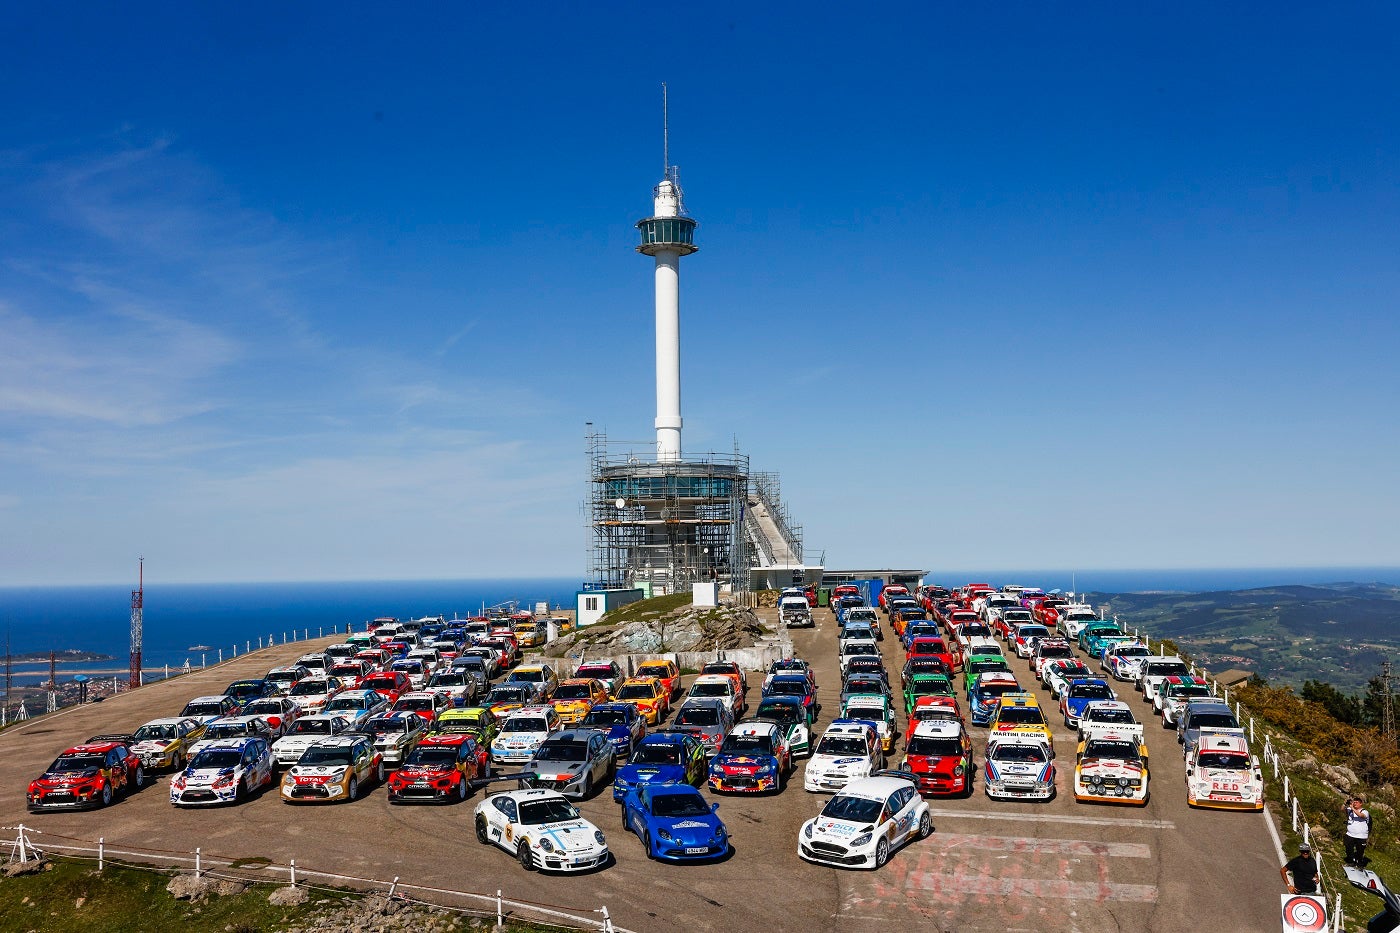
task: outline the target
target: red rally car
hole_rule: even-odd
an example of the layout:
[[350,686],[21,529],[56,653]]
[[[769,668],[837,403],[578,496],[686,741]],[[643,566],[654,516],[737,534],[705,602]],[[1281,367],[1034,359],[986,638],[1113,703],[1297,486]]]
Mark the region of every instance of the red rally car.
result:
[[124,745],[116,742],[97,742],[75,746],[64,751],[40,777],[30,783],[27,792],[27,807],[32,812],[54,809],[89,809],[110,805],[118,793],[130,794],[145,785],[145,774],[140,759]]
[[916,775],[920,793],[935,796],[968,796],[972,793],[974,769],[972,746],[966,731],[958,720],[929,720],[918,722],[907,739],[906,756],[903,769]]
[[488,776],[490,752],[470,733],[431,735],[418,743],[402,764],[390,777],[386,786],[389,803],[428,802],[447,803],[466,799],[472,792],[470,781]]

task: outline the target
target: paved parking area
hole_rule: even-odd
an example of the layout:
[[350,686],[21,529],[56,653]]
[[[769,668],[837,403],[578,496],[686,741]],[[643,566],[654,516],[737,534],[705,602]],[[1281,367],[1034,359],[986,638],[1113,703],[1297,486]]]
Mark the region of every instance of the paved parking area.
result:
[[[174,714],[192,696],[215,692],[234,679],[258,675],[332,639],[273,648],[0,734],[0,823],[121,844],[240,857],[260,856],[306,869],[495,894],[589,911],[605,903],[618,924],[636,930],[710,929],[844,931],[876,922],[884,930],[1016,931],[1134,931],[1265,930],[1279,924],[1277,859],[1261,815],[1191,810],[1185,805],[1181,755],[1172,736],[1146,717],[1152,768],[1152,799],[1144,809],[1081,805],[1069,791],[1074,746],[1069,729],[1056,728],[1060,795],[1048,804],[993,802],[978,789],[968,800],[933,800],[935,834],[900,851],[878,872],[842,871],[804,863],[795,855],[798,829],[828,798],[803,792],[799,767],[783,794],[760,798],[715,796],[734,840],[733,856],[715,864],[675,866],[647,861],[636,838],[622,833],[618,810],[607,791],[582,805],[583,814],[606,831],[617,861],[610,869],[579,877],[526,873],[505,852],[476,844],[469,819],[477,798],[447,807],[390,807],[380,787],[352,805],[290,807],[269,792],[237,808],[179,811],[168,804],[167,777],[105,812],[26,814],[23,788],[63,748],[98,732],[129,730],[157,716]],[[836,713],[835,620],[820,608],[815,629],[792,632],[797,652],[814,663],[825,706],[818,729]],[[882,643],[895,684],[903,655],[893,637]],[[755,706],[760,678],[751,674],[750,704]],[[972,729],[979,758],[985,729]],[[1026,662],[1011,662],[1020,677]]]

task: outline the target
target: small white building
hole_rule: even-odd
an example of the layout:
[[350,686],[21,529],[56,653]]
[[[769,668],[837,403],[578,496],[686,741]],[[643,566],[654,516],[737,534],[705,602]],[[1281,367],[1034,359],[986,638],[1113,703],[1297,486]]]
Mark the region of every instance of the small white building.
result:
[[576,595],[576,627],[583,628],[596,623],[606,612],[642,599],[645,593],[642,589],[630,588],[628,589],[599,589],[578,591]]

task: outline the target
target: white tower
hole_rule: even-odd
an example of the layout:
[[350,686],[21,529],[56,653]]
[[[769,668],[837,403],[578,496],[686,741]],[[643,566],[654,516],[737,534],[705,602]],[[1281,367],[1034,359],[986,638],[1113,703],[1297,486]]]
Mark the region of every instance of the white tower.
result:
[[675,462],[681,459],[680,355],[679,338],[679,259],[697,250],[692,240],[696,221],[686,216],[677,168],[669,164],[668,126],[664,127],[664,178],[654,189],[654,215],[636,223],[642,238],[637,250],[655,258],[656,420],[658,462]]

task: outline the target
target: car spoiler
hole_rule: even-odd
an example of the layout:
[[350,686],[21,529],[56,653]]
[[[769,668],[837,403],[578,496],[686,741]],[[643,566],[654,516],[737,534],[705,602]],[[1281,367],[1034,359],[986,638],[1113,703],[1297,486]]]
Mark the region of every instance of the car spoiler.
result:
[[919,779],[917,775],[907,770],[893,769],[881,769],[874,772],[871,777],[892,777],[908,781],[917,787]]
[[134,734],[100,734],[88,738],[84,744],[91,744],[105,742],[113,742],[124,745],[128,747],[136,742]]
[[508,781],[532,780],[538,777],[538,772],[516,772],[518,773],[498,774],[483,778],[477,778],[469,780],[468,785],[473,791],[487,787],[494,783]]

